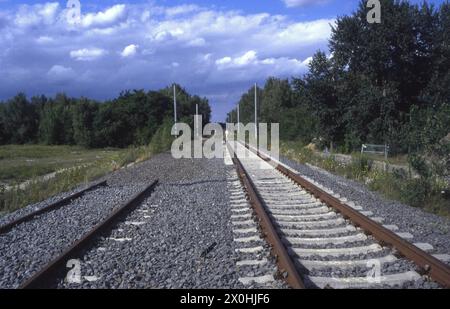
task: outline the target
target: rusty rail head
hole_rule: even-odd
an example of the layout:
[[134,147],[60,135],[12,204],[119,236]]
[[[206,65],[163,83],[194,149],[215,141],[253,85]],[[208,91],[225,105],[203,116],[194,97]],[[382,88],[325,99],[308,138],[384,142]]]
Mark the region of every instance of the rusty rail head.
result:
[[0,227],[0,234],[6,233],[14,227],[24,222],[30,221],[32,219],[37,216],[50,211],[55,210],[63,206],[68,204],[75,199],[83,195],[87,192],[95,189],[101,186],[107,186],[107,181],[103,181],[94,184],[85,189],[78,192],[74,193],[69,196],[49,205],[29,214],[15,220],[7,224]]
[[[422,269],[432,279],[444,286],[446,288],[450,288],[450,267],[446,264],[402,238],[382,225],[363,215],[351,207],[343,203],[338,199],[314,185],[299,175],[293,172],[284,166],[275,162],[271,161],[270,157],[257,151],[258,156],[273,165],[278,170],[324,203],[337,211],[350,220],[354,225],[359,227],[385,245],[395,248],[401,255],[412,261]],[[244,145],[249,149],[249,145]]]
[[230,152],[234,154],[232,159],[239,176],[243,183],[246,189],[252,206],[260,220],[260,224],[263,230],[266,240],[271,244],[273,253],[277,259],[277,264],[281,273],[287,272],[287,277],[283,278],[291,288],[298,289],[303,289],[305,287],[300,275],[297,270],[294,263],[281,240],[270,218],[267,214],[263,205],[262,200],[253,182],[244,168],[242,164],[235,154],[230,148],[230,146],[227,142]]
[[65,264],[69,259],[74,257],[88,247],[95,238],[103,233],[123,215],[127,212],[135,208],[147,196],[151,193],[158,184],[158,180],[157,180],[143,190],[132,197],[127,203],[116,209],[105,219],[99,223],[91,230],[62,253],[52,260],[43,268],[26,281],[20,285],[19,289],[39,289],[44,288],[46,284],[50,283],[53,278],[61,269],[65,267]]

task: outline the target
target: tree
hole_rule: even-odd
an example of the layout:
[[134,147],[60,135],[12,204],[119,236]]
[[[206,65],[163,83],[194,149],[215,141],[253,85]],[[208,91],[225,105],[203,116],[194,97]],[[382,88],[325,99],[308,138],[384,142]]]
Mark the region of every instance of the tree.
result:
[[328,59],[325,53],[318,51],[313,57],[309,65],[309,73],[306,74],[304,80],[305,80],[304,87],[308,95],[305,102],[318,120],[317,128],[319,136],[331,143],[330,147],[333,148],[333,143],[341,139],[342,135],[342,111],[339,106],[336,89],[336,74],[333,67],[332,61]]
[[406,1],[382,0],[381,4],[383,20],[381,24],[370,24],[366,22],[365,17],[366,12],[365,1],[360,2],[358,10],[352,15],[339,18],[332,30],[332,36],[330,40],[330,49],[336,62],[341,69],[354,73],[362,74],[368,77],[374,85],[384,90],[387,84],[395,85],[399,95],[395,108],[401,113],[406,113],[412,105],[420,104],[418,97],[433,75],[433,59],[436,54],[436,36],[438,32],[439,16],[433,6],[424,2],[421,7],[410,4]]
[[[203,116],[203,120],[204,124],[210,122],[211,116],[211,110],[207,98],[201,98],[198,96],[192,96],[183,88],[179,85],[175,84],[176,91],[177,105],[177,117],[178,122],[183,122],[189,124],[192,128],[194,124],[194,117],[196,109],[196,104],[199,104],[199,113]],[[166,96],[170,98],[170,102],[173,103],[173,86],[163,88],[160,92]],[[173,104],[170,104],[168,109],[166,111],[166,115],[173,118],[174,111],[173,108]]]
[[74,137],[74,133],[72,119],[72,111],[75,105],[77,100],[72,98],[68,98],[65,93],[61,93],[56,95],[55,100],[55,104],[56,112],[58,119],[59,125],[62,131],[58,134],[58,144],[62,144],[71,145],[75,144]]
[[391,135],[397,130],[394,129],[395,113],[395,100],[398,96],[395,89],[388,84],[381,88],[376,85],[365,75],[355,74],[349,73],[344,79],[340,81],[340,86],[338,91],[339,105],[343,112],[342,117],[342,121],[344,133],[343,147],[345,151],[350,152],[361,147],[362,143],[383,144],[389,144],[392,149],[396,149],[398,142],[396,136]]
[[3,109],[3,117],[2,123],[4,131],[4,137],[9,143],[18,144],[33,142],[36,138],[36,129],[38,121],[38,116],[36,112],[35,106],[29,103],[24,93],[20,93],[16,96],[7,102]]
[[63,139],[62,136],[63,128],[61,120],[58,112],[57,107],[52,99],[43,108],[41,112],[39,128],[39,140],[43,143],[49,145],[56,145],[61,144]]
[[0,102],[0,145],[6,144],[9,140],[9,138],[7,135],[6,126],[5,128],[4,122],[5,114],[4,116],[5,110],[5,106],[3,102]]
[[[240,112],[240,122],[245,125],[249,123],[255,123],[255,88],[251,87],[246,93],[242,95],[239,102]],[[261,120],[261,103],[263,96],[263,90],[257,86],[258,110],[257,108],[258,114],[258,120]],[[237,113],[235,109],[230,116],[232,116],[233,122],[237,122]]]
[[82,97],[74,107],[72,117],[73,128],[74,136],[74,140],[76,144],[84,147],[92,147],[95,145],[94,140],[94,130],[93,126],[94,118],[98,110],[98,104],[92,102]]
[[280,113],[281,109],[291,108],[292,104],[292,91],[288,79],[282,80],[272,77],[270,77],[266,82],[263,91],[263,95],[260,106],[261,110],[261,121],[268,123],[279,123],[281,120]]
[[[167,119],[173,119],[173,109],[172,100],[168,94],[169,87],[159,91],[129,90],[121,92],[118,98],[101,103],[85,98],[70,98],[63,94],[58,94],[53,98],[48,99],[44,96],[37,96],[33,97],[30,104],[24,94],[20,94],[5,104],[0,104],[0,144],[12,143],[39,142],[51,145],[70,145],[75,144],[86,147],[126,147],[132,145],[142,145],[147,144],[151,141],[153,136],[163,124],[167,127]],[[179,120],[184,120],[193,123],[193,117],[197,103],[205,123],[210,121],[211,110],[207,99],[191,95],[179,86],[180,103]],[[163,134],[167,133],[165,127]]]
[[[437,9],[425,2],[420,5],[412,5],[408,1],[392,0],[381,0],[382,22],[378,24],[369,24],[366,19],[367,12],[366,1],[361,1],[353,15],[338,17],[329,42],[330,54],[319,51],[314,55],[309,65],[309,71],[304,76],[293,78],[291,82],[270,77],[264,88],[261,106],[261,120],[280,122],[282,138],[299,139],[306,143],[313,138],[339,145],[341,150],[350,152],[359,148],[362,143],[389,144],[392,152],[440,153],[429,149],[430,145],[437,145],[449,132],[446,118],[442,116],[450,102],[450,3],[446,1]],[[253,120],[253,91],[251,89],[240,98],[241,117],[244,123]],[[232,110],[227,119],[236,119],[236,113]],[[423,137],[425,127],[428,138]]]

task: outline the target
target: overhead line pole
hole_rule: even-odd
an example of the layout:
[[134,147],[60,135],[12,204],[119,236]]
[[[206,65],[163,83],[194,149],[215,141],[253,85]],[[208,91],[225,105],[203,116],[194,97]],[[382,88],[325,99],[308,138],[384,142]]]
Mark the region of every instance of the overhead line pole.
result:
[[257,109],[257,83],[255,83],[255,133],[256,147],[258,144],[258,126]]
[[196,115],[195,119],[197,128],[197,136],[201,135],[200,134],[200,126],[198,117],[199,115],[199,107],[197,103],[196,105]]
[[238,130],[238,134],[240,134],[240,105],[238,102],[237,109],[237,116]]
[[[173,87],[174,104],[174,119],[175,129],[177,132],[177,107],[176,90],[176,84],[174,84]],[[178,136],[178,131],[177,134]]]

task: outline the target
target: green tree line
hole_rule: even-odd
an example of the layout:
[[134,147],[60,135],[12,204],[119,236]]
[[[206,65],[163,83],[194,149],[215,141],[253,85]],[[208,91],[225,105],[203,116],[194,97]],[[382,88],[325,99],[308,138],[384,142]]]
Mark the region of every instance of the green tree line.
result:
[[[366,1],[360,1],[358,8],[352,15],[339,17],[333,26],[329,44],[330,54],[318,50],[309,64],[309,71],[302,76],[287,79],[269,78],[263,88],[258,88],[259,120],[263,122],[279,122],[281,138],[288,140],[299,140],[305,144],[315,142],[347,153],[361,148],[361,143],[389,144],[393,153],[447,152],[446,159],[450,162],[448,146],[438,147],[450,132],[450,4],[447,0],[438,7],[426,3],[414,5],[407,1],[381,0],[382,19],[380,24],[369,24],[366,19],[367,12]],[[242,123],[254,121],[254,91],[252,87],[239,101]],[[236,121],[236,109],[228,114],[228,121]]]
[[[132,145],[143,145],[148,144],[154,135],[163,124],[173,120],[173,87],[169,87],[156,91],[147,91],[142,90],[124,91],[116,99],[101,102],[85,98],[71,98],[63,94],[57,94],[53,99],[45,96],[34,96],[29,101],[25,94],[21,93],[6,102],[0,102],[0,144],[15,144],[38,143],[53,145],[78,145],[86,147],[126,147]],[[195,95],[191,95],[181,86],[177,85],[177,113],[180,121],[192,124],[196,106],[199,105],[199,113],[203,114],[203,119],[206,123],[210,121],[211,110],[207,99]]]

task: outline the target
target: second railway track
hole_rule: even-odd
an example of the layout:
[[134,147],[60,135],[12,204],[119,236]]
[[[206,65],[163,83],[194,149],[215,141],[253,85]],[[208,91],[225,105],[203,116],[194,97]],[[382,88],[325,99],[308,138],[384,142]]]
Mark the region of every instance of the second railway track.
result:
[[[305,180],[297,180],[295,174],[286,167],[280,167],[279,162],[270,164],[267,156],[257,155],[256,151],[239,143],[235,143],[233,148],[229,143],[230,152],[238,149],[234,162],[244,183],[251,202],[254,206],[262,224],[265,236],[271,243],[279,261],[279,268],[287,273],[287,280],[292,287],[347,288],[402,288],[415,287],[415,282],[427,280],[434,287],[450,287],[450,268],[434,256],[425,252],[434,249],[429,244],[423,243],[411,244],[402,238],[412,238],[408,233],[392,232],[389,227],[376,223],[383,218],[369,218],[372,214],[368,212],[358,212],[359,207],[349,202],[350,207],[340,200],[325,191],[326,189]],[[345,209],[333,208],[332,203],[341,205]],[[265,215],[269,218],[269,227],[266,222]]]
[[6,233],[13,228],[23,223],[31,220],[38,216],[58,209],[69,204],[73,201],[81,197],[90,191],[97,189],[97,188],[107,186],[107,181],[102,181],[91,185],[86,188],[71,194],[70,195],[55,202],[38,209],[28,212],[28,213],[11,220],[7,223],[0,225],[0,234]]
[[108,187],[106,183],[102,182],[61,200],[12,221],[3,226],[0,236],[0,282],[0,288],[16,288],[29,286],[25,282],[47,267],[51,263],[75,243],[89,234],[91,230],[103,221],[131,196],[139,191],[138,187],[133,186],[120,188]]

